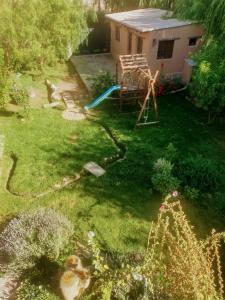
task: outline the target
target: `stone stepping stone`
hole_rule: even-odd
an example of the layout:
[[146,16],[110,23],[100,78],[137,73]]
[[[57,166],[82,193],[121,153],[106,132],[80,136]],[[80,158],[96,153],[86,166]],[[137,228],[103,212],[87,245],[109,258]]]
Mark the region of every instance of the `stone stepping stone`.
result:
[[88,172],[92,174],[97,177],[103,176],[106,172],[103,168],[94,162],[88,162],[88,163],[84,165],[84,169]]
[[68,109],[71,109],[75,107],[75,104],[73,99],[72,96],[68,95],[63,95],[63,99]]
[[61,105],[61,103],[59,102],[55,102],[51,103],[45,104],[44,103],[43,108],[53,108]]
[[80,121],[85,119],[86,118],[84,114],[78,111],[76,111],[72,110],[72,111],[67,110],[65,111],[64,111],[62,115],[64,116],[62,117],[66,120],[75,121]]

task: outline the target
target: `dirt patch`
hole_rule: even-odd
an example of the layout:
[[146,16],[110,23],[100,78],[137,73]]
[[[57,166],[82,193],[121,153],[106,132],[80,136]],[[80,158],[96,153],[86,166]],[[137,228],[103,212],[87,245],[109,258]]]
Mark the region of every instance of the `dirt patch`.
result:
[[70,93],[71,96],[73,97],[74,101],[79,101],[82,99],[87,97],[88,96],[88,92],[80,81],[78,74],[76,74],[72,76],[68,76],[64,77],[64,79],[58,82],[56,86],[59,93],[63,94]]

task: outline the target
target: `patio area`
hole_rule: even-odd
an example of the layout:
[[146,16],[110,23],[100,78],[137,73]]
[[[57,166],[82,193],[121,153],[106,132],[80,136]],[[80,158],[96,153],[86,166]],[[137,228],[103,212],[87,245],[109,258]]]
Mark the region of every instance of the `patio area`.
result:
[[71,61],[83,82],[89,92],[90,94],[91,92],[91,78],[96,75],[99,71],[107,71],[113,74],[117,73],[116,72],[116,66],[111,54],[107,53],[108,54],[97,54],[87,55],[73,56],[71,57]]

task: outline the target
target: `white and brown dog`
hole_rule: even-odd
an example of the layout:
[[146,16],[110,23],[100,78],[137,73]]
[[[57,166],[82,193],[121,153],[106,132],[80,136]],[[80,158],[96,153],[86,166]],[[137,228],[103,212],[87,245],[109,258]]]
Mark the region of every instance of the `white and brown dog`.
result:
[[80,296],[83,292],[89,286],[90,282],[90,273],[88,269],[84,268],[83,267],[80,258],[74,255],[73,255],[69,257],[68,258],[65,263],[65,270],[60,279],[60,288],[65,299],[66,300],[73,300]]

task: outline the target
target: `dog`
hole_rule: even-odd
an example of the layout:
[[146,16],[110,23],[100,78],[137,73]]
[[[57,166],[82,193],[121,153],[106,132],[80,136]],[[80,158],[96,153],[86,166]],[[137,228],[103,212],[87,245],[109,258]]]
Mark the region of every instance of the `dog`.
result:
[[65,300],[73,300],[80,296],[84,291],[84,290],[88,288],[91,279],[89,270],[83,267],[80,258],[77,256],[73,255],[69,257],[68,258],[65,263],[65,270],[60,279],[60,288]]

